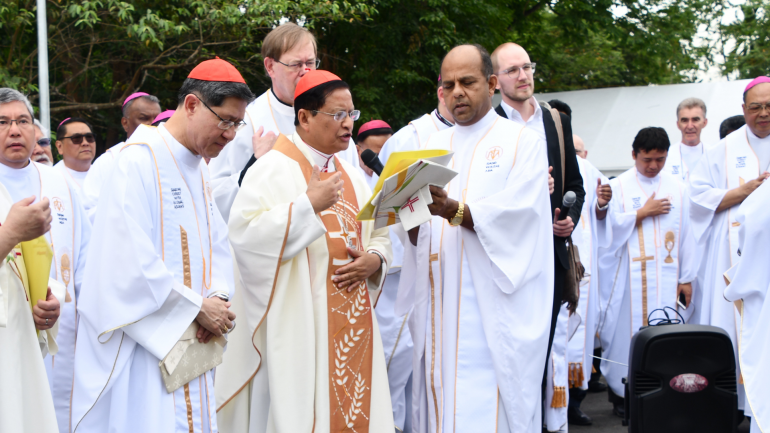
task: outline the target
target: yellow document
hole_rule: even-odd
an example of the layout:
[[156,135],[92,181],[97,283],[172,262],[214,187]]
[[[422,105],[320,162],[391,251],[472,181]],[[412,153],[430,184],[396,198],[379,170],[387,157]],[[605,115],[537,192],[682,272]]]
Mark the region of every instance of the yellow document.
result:
[[384,182],[388,178],[402,171],[406,171],[413,164],[419,160],[447,155],[451,152],[449,150],[426,150],[395,152],[390,155],[374,189],[372,196],[364,207],[357,216],[357,220],[361,221],[374,219],[375,206],[372,202],[381,190]]
[[21,243],[21,248],[23,261],[27,276],[30,308],[36,305],[38,301],[46,299],[53,254],[49,244],[45,237],[42,236],[33,240]]

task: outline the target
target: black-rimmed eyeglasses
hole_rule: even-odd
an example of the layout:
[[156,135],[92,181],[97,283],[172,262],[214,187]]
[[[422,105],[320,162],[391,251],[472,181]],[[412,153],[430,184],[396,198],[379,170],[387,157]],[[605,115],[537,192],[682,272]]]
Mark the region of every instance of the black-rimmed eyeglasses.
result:
[[272,59],[285,66],[294,72],[299,72],[304,68],[312,70],[316,69],[320,66],[321,60],[319,59],[310,60],[305,62],[299,61],[288,64],[282,62],[276,59]]
[[234,127],[236,132],[243,128],[247,124],[243,121],[237,122],[238,123],[228,120],[224,119],[220,116],[210,107],[197,95],[194,93],[192,93],[200,102],[220,120],[218,124],[218,128],[222,130],[227,130]]

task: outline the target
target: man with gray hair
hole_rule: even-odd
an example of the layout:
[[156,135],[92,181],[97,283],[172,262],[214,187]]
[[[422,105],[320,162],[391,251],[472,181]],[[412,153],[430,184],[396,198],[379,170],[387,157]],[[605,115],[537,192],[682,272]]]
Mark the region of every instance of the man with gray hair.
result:
[[49,166],[53,166],[53,158],[51,148],[50,133],[45,132],[41,123],[36,119],[34,119],[35,133],[35,140],[36,144],[32,155],[31,160]]
[[[101,156],[94,161],[87,175],[82,188],[84,207],[92,224],[95,220],[96,209],[102,185],[104,185],[114,167],[114,163],[118,153],[124,146],[125,141],[111,147]],[[152,125],[155,118],[161,111],[159,99],[155,96],[142,92],[138,92],[128,96],[123,103],[121,124],[126,133],[126,142],[140,125]]]
[[58,334],[56,338],[59,353],[46,355],[44,362],[57,419],[59,432],[70,432],[70,402],[73,380],[77,313],[76,308],[79,298],[86,254],[90,237],[91,228],[74,187],[60,170],[30,161],[34,148],[33,110],[26,96],[13,89],[0,87],[0,137],[4,137],[0,145],[0,182],[7,188],[13,202],[25,200],[32,203],[49,203],[55,221],[45,236],[52,249],[53,255],[49,284],[55,293],[60,290],[59,301],[61,305],[61,314],[58,321]]
[[689,174],[696,166],[704,151],[704,146],[700,139],[701,131],[709,124],[706,115],[706,105],[702,100],[694,97],[683,100],[677,107],[677,126],[683,135],[680,143],[672,145],[668,152],[668,156],[664,170],[677,177],[689,184]]

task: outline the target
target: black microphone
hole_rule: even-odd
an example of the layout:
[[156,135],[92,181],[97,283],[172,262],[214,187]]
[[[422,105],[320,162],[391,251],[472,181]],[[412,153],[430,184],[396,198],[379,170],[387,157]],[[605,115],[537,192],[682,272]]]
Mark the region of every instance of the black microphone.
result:
[[378,157],[376,153],[369,149],[365,149],[361,154],[361,159],[365,165],[371,169],[379,176],[380,176],[384,168]]
[[569,211],[576,201],[576,194],[572,191],[568,191],[563,197],[563,202],[560,208],[560,212],[558,220],[564,220],[568,215]]

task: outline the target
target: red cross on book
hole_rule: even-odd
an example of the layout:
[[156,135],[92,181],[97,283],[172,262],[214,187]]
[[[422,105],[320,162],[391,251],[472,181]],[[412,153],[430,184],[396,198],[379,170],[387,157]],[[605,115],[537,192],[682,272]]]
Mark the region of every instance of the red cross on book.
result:
[[409,208],[411,212],[415,212],[414,211],[413,205],[420,199],[418,197],[414,197],[406,202],[403,206],[404,207]]

